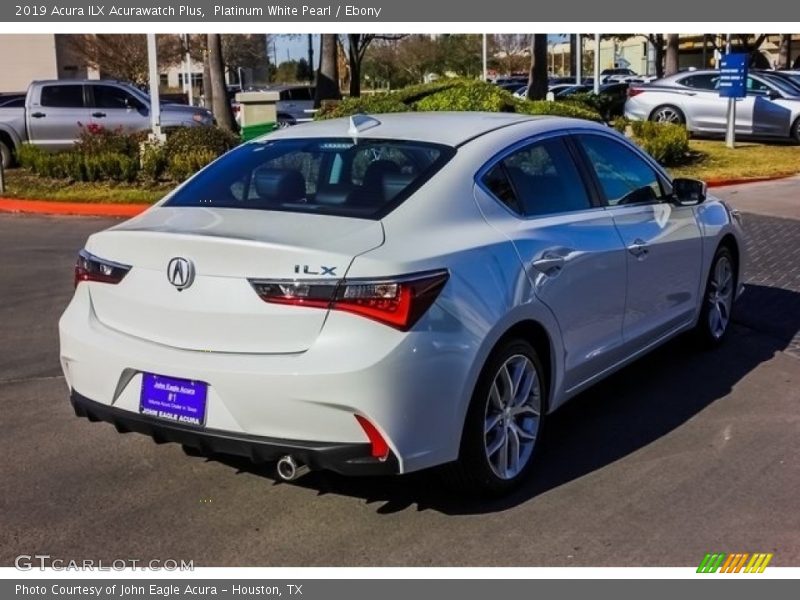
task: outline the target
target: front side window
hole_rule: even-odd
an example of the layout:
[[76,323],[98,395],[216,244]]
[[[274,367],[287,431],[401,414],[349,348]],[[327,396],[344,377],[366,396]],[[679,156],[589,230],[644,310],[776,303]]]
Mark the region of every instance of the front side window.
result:
[[40,102],[43,107],[74,108],[83,108],[84,104],[83,97],[83,85],[47,85],[42,88]]
[[654,202],[662,200],[666,195],[662,180],[654,169],[631,149],[616,140],[600,135],[578,135],[578,139],[584,150],[595,173],[608,204],[612,206],[630,204]]
[[301,138],[250,143],[233,150],[193,178],[170,198],[165,206],[195,206],[308,212],[362,218],[379,219],[397,206],[430,178],[455,154],[455,149],[447,146],[399,140],[353,140],[349,138]]
[[136,108],[141,104],[133,96],[123,89],[114,86],[104,85],[93,85],[92,88],[94,100],[94,107],[108,109],[117,109]]
[[591,202],[577,168],[563,140],[558,137],[534,143],[507,156],[486,173],[482,180],[484,185],[502,202],[511,210],[523,216],[528,217],[582,210],[591,208]]

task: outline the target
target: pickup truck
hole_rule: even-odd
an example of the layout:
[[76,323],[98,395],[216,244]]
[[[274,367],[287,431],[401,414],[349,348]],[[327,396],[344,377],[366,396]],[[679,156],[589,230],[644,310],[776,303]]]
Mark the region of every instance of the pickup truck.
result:
[[[132,85],[117,81],[103,80],[55,80],[51,81],[34,81],[29,87],[25,96],[24,106],[18,106],[20,102],[13,102],[8,106],[0,106],[0,151],[4,168],[12,165],[15,151],[25,142],[49,151],[65,150],[71,148],[79,136],[82,126],[97,124],[109,129],[121,129],[132,133],[150,129],[150,99],[148,95]],[[184,126],[204,126],[213,124],[214,120],[211,112],[203,108],[163,103],[161,107],[161,128]]]

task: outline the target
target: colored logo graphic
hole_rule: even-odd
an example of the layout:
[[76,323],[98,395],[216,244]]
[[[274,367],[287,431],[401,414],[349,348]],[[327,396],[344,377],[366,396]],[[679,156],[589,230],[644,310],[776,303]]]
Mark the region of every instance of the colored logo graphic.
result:
[[763,573],[773,557],[773,553],[734,553],[730,554],[722,553],[707,553],[704,557],[697,569],[696,573]]

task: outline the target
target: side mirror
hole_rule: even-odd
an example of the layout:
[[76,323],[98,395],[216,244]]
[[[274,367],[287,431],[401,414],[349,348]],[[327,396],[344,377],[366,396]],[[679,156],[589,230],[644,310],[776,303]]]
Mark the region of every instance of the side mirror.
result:
[[673,201],[676,205],[683,206],[689,206],[701,204],[706,198],[707,192],[707,187],[705,182],[699,180],[686,178],[677,178],[672,181],[673,194],[672,195]]
[[767,95],[771,100],[775,100],[781,98],[781,96],[779,92],[775,90],[770,90]]

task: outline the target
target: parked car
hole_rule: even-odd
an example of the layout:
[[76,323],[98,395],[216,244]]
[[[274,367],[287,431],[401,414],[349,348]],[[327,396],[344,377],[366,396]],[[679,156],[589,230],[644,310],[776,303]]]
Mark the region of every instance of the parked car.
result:
[[790,84],[796,89],[798,94],[800,94],[800,71],[784,70],[775,70],[773,71],[761,71],[759,72],[769,79],[771,77],[778,78],[782,81]]
[[278,127],[282,128],[313,120],[315,90],[314,86],[299,84],[301,85],[276,85],[262,88],[266,91],[275,91],[279,93],[279,99],[276,106]]
[[652,158],[611,128],[581,120],[500,113],[405,113],[335,119],[282,130],[232,150],[139,216],[90,236],[75,265],[76,291],[59,324],[61,361],[76,415],[208,452],[237,454],[259,461],[277,461],[279,478],[291,481],[305,469],[329,469],[345,474],[398,474],[450,462],[469,487],[501,494],[525,478],[535,460],[543,420],[569,398],[681,332],[692,330],[711,346],[725,338],[746,257],[737,216],[693,180],[672,178]]
[[611,68],[602,70],[600,74],[600,83],[623,82],[640,76],[636,72],[629,68]]
[[[630,86],[624,114],[630,119],[659,121],[685,124],[689,131],[702,134],[720,134],[726,131],[728,99],[719,96],[718,86],[720,73],[716,70],[698,70],[691,72],[679,73],[650,83]],[[746,83],[746,97],[737,101],[735,133],[765,138],[789,138],[800,143],[800,94],[791,84],[758,72],[753,72],[748,75]]]
[[[51,81],[35,81],[30,85],[25,98],[24,106],[0,107],[0,149],[4,166],[10,166],[15,151],[24,143],[29,143],[47,151],[57,151],[71,148],[79,136],[82,126],[97,124],[112,129],[118,128],[131,132],[148,130],[150,126],[150,97],[134,86],[122,82],[107,80],[55,80]],[[165,128],[180,126],[201,126],[213,124],[213,117],[210,111],[202,108],[166,103],[161,105],[161,125]]]

